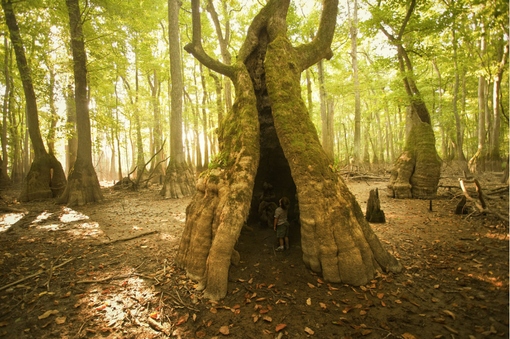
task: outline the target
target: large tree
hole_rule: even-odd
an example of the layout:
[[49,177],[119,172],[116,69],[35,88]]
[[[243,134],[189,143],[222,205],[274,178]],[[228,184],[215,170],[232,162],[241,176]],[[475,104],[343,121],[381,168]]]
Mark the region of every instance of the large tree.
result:
[[171,90],[171,105],[170,130],[171,134],[170,147],[170,160],[167,168],[163,187],[160,194],[166,198],[180,198],[191,194],[194,190],[193,186],[194,180],[191,169],[186,162],[183,145],[182,136],[182,103],[183,87],[181,63],[179,32],[179,16],[180,2],[176,0],[168,0],[169,42],[170,65],[172,89]]
[[92,161],[92,150],[90,124],[87,90],[87,71],[86,67],[87,59],[82,28],[82,19],[79,4],[79,0],[66,0],[66,5],[68,10],[71,38],[71,46],[74,65],[75,96],[76,124],[78,141],[77,156],[68,178],[68,184],[65,191],[59,199],[63,203],[70,205],[83,205],[87,203],[100,201],[103,199],[98,180]]
[[230,78],[234,83],[236,98],[232,109],[221,123],[219,129],[220,152],[208,171],[201,176],[197,184],[197,191],[187,209],[186,224],[176,259],[179,265],[186,269],[188,276],[199,281],[199,287],[205,290],[205,296],[211,299],[222,299],[227,293],[228,270],[232,260],[239,260],[239,254],[233,247],[249,214],[252,197],[262,189],[264,182],[272,183],[277,196],[287,196],[295,204],[299,203],[303,258],[306,265],[316,272],[321,272],[325,280],[358,285],[365,284],[373,278],[377,269],[400,271],[401,264],[385,250],[367,222],[356,200],[341,178],[331,170],[332,160],[323,150],[301,94],[300,80],[301,72],[323,59],[333,57],[330,47],[335,28],[338,0],[325,0],[317,34],[311,42],[295,47],[288,40],[286,18],[290,0],[269,0],[252,22],[234,64],[226,65],[208,56],[202,47],[199,0],[192,0],[193,40],[184,48],[206,66]]
[[397,49],[397,56],[399,69],[408,99],[408,109],[410,129],[406,139],[404,150],[397,160],[392,171],[388,187],[396,198],[420,198],[425,199],[434,197],[437,192],[437,187],[440,176],[441,162],[435,147],[435,136],[432,127],[430,115],[424,100],[416,84],[413,65],[406,48],[406,29],[412,17],[416,7],[416,0],[411,0],[403,17],[400,24],[398,16],[387,19],[380,17],[379,29],[387,36],[389,40]]
[[26,103],[26,118],[31,142],[34,153],[34,158],[29,171],[23,182],[22,189],[19,199],[21,201],[29,201],[37,199],[57,197],[62,193],[66,186],[66,178],[62,167],[60,163],[53,154],[49,154],[46,150],[43,142],[39,126],[39,121],[36,95],[34,89],[30,67],[26,58],[22,39],[13,8],[11,0],[2,0],[1,4],[4,11],[6,23],[8,27],[12,44],[14,48],[17,63],[23,87]]

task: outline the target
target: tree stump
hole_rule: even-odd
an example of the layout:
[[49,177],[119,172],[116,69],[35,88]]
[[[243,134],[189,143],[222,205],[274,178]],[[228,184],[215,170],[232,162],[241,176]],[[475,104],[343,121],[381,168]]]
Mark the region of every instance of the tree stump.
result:
[[380,201],[379,196],[378,189],[374,189],[376,190],[371,190],[369,194],[369,198],[367,204],[366,217],[367,221],[374,223],[386,223],[384,211],[380,207]]

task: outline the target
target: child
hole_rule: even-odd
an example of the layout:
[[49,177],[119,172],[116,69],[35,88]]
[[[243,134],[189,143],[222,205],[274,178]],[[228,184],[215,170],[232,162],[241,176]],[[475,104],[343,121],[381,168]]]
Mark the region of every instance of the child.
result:
[[277,233],[276,235],[278,239],[280,246],[275,251],[284,251],[284,241],[285,243],[285,249],[289,249],[289,243],[288,234],[290,225],[287,220],[287,216],[288,210],[290,203],[289,199],[283,196],[279,201],[280,206],[276,209],[274,217],[274,229]]

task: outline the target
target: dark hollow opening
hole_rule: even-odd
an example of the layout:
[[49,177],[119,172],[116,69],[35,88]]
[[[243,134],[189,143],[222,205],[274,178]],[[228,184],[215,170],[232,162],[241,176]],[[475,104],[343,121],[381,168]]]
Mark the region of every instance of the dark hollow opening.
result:
[[248,222],[252,224],[258,222],[263,225],[269,221],[268,225],[272,225],[273,217],[270,212],[270,208],[268,205],[267,218],[261,218],[259,214],[259,209],[262,201],[266,201],[266,205],[273,203],[277,206],[279,201],[282,197],[287,197],[291,203],[288,214],[288,218],[290,222],[297,220],[299,215],[298,203],[296,197],[296,187],[292,177],[289,165],[279,141],[274,124],[270,99],[266,87],[264,63],[269,38],[265,28],[259,32],[259,42],[257,48],[250,54],[245,63],[250,74],[253,84],[257,100],[258,117],[260,126],[260,159],[255,181]]

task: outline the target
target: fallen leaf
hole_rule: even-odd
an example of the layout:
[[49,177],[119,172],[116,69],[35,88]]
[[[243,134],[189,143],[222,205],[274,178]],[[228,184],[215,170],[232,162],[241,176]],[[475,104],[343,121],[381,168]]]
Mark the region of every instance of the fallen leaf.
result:
[[453,320],[456,320],[456,317],[454,313],[448,310],[444,310],[443,312],[451,317],[452,317]]
[[384,293],[378,293],[377,296],[379,299],[382,299],[384,295]]
[[206,336],[206,332],[204,331],[200,331],[196,332],[196,337],[199,338],[204,338]]
[[311,283],[307,283],[310,288],[314,288],[316,287],[312,284]]
[[325,310],[327,307],[327,305],[323,303],[319,303],[320,307]]
[[70,296],[71,295],[71,291],[70,291],[66,293],[59,298],[66,298]]
[[363,333],[360,333],[364,336],[368,335],[368,334],[372,333],[372,330],[367,329],[361,332]]
[[459,332],[445,325],[443,325],[445,329],[446,329],[452,333],[454,334],[458,334]]
[[263,320],[268,322],[272,322],[272,318],[268,316],[264,316],[263,319]]
[[154,312],[149,315],[149,316],[154,319],[158,319],[159,313],[160,312]]
[[3,321],[1,322],[0,323],[0,327],[3,327],[8,325],[8,322],[7,321]]
[[55,319],[55,323],[58,324],[62,324],[66,322],[66,316],[62,316],[64,317],[58,317]]
[[402,336],[402,338],[407,339],[416,339],[418,338],[413,335],[409,333],[404,333]]
[[310,335],[313,335],[314,333],[315,332],[311,329],[307,327],[305,327],[304,331]]
[[311,306],[311,298],[309,298],[306,300],[306,304],[309,306]]
[[288,326],[285,324],[278,324],[276,327],[275,331],[278,332],[284,328]]
[[59,313],[59,311],[57,310],[48,310],[50,311],[46,311],[43,315],[39,316],[38,315],[38,319],[44,319],[50,316],[50,315]]
[[213,306],[210,310],[211,313],[216,314],[217,313],[217,309],[214,307]]
[[220,326],[219,332],[224,335],[229,335],[229,327],[227,326],[222,326],[221,328]]
[[368,313],[366,311],[362,310],[360,311],[360,315],[365,315]]

